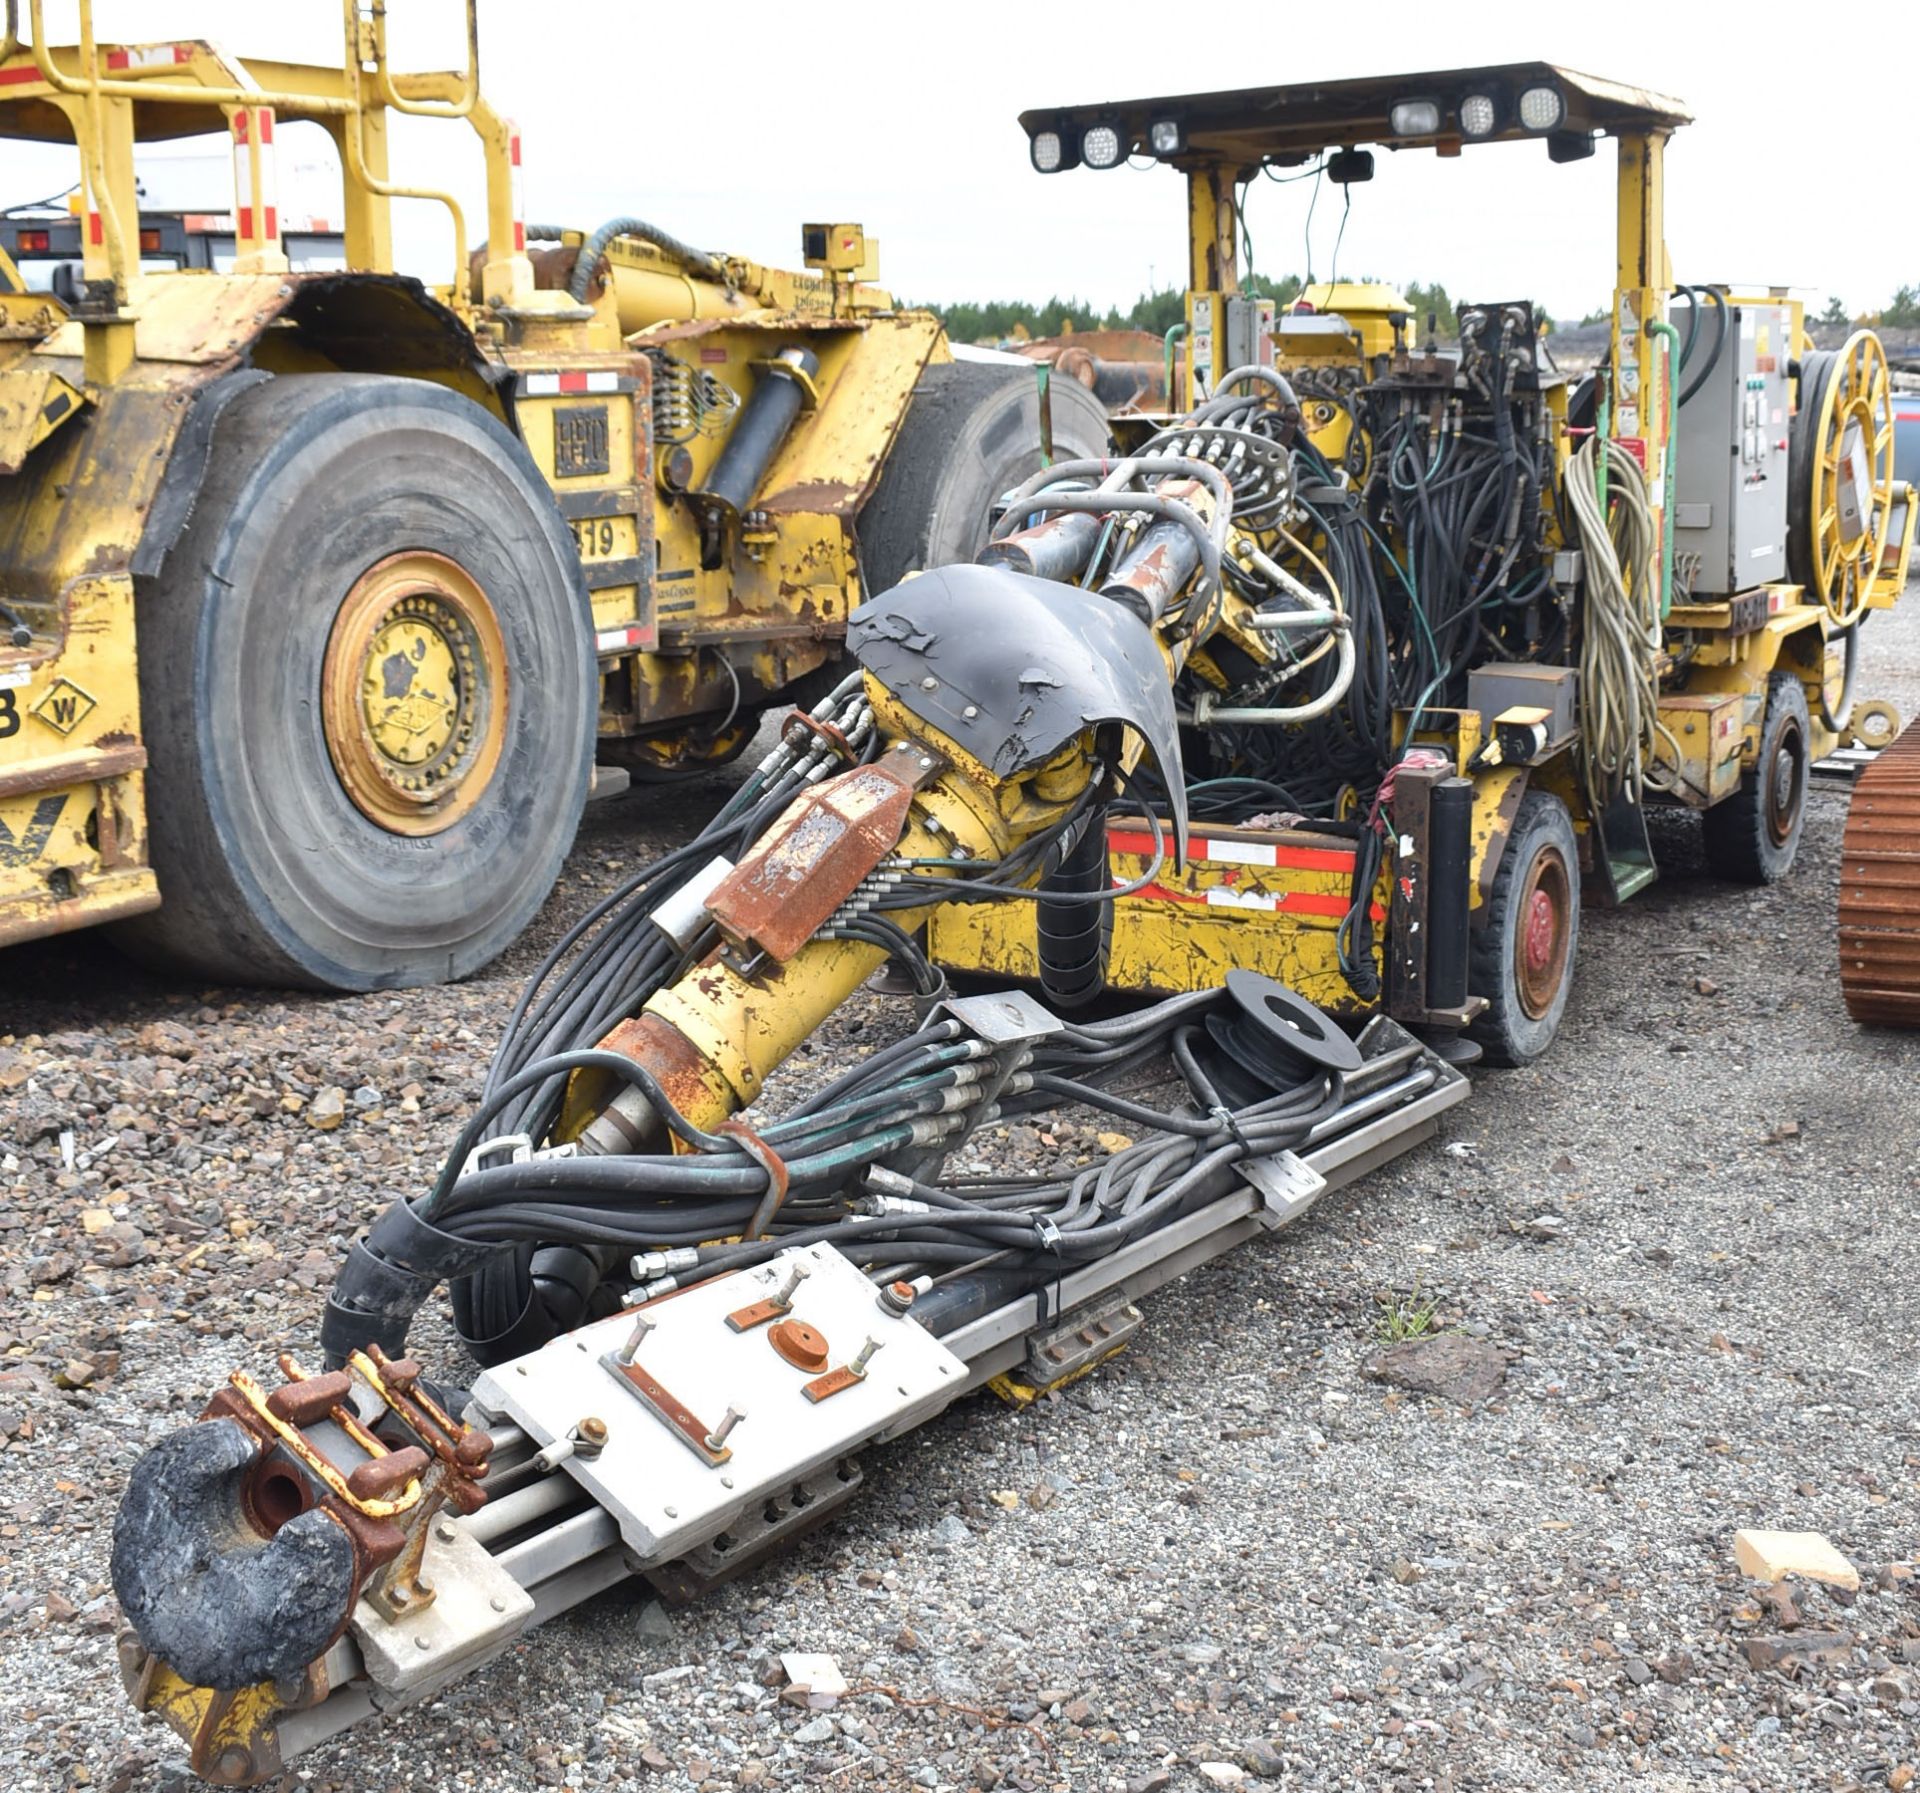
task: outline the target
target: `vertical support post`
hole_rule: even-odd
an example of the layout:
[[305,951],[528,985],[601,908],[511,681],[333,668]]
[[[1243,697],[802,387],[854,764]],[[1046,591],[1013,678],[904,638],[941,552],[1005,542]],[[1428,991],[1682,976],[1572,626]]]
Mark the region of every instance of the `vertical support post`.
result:
[[522,307],[534,289],[533,267],[527,251],[520,131],[515,122],[487,113],[483,103],[477,103],[471,118],[483,146],[486,162],[488,235],[486,259],[481,274],[482,300],[510,307]]
[[1187,347],[1185,392],[1169,399],[1175,409],[1191,408],[1209,393],[1226,370],[1225,298],[1239,291],[1236,257],[1237,223],[1233,201],[1234,170],[1217,162],[1188,169],[1189,235],[1189,291],[1187,297]]
[[1664,356],[1648,326],[1664,319],[1671,282],[1670,264],[1664,238],[1664,131],[1625,133],[1618,140],[1617,211],[1617,271],[1612,336],[1611,407],[1614,433],[1618,439],[1638,442],[1654,506],[1663,514],[1667,436]]
[[234,213],[236,233],[236,273],[285,273],[289,264],[282,245],[277,200],[273,108],[260,106],[238,106],[230,112],[234,168]]
[[394,266],[390,198],[353,178],[344,140],[347,133],[357,131],[361,166],[373,182],[386,183],[389,172],[387,117],[384,107],[369,103],[354,117],[326,121],[340,153],[343,172],[344,231],[347,266],[355,272],[391,272]]

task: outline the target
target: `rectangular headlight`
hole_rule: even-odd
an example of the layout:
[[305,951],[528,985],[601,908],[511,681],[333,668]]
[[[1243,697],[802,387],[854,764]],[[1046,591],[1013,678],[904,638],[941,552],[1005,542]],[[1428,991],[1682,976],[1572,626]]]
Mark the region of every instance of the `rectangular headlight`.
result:
[[1152,122],[1149,127],[1148,138],[1151,151],[1156,157],[1169,157],[1179,153],[1184,147],[1184,134],[1180,121],[1170,119]]

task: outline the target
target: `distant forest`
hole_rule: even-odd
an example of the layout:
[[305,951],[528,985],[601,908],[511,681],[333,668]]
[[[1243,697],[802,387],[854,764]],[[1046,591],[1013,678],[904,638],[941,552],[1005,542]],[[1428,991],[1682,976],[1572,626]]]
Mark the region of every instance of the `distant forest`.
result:
[[[1008,339],[1049,337],[1088,330],[1133,328],[1161,335],[1185,318],[1185,291],[1172,287],[1141,295],[1128,311],[1115,307],[1103,312],[1081,300],[1057,297],[1040,304],[1011,300],[925,305],[941,317],[949,336],[962,343],[991,345]],[[1408,282],[1398,288],[1414,307],[1420,328],[1424,330],[1427,312],[1435,312],[1437,328],[1445,335],[1455,329],[1454,307],[1444,286]],[[1283,306],[1298,298],[1305,282],[1292,273],[1278,279],[1255,275],[1243,281],[1243,290],[1254,296],[1271,298]]]
[[[988,345],[1012,339],[1051,337],[1087,330],[1133,328],[1164,336],[1168,329],[1184,321],[1185,292],[1171,287],[1141,295],[1128,311],[1115,307],[1103,312],[1079,299],[1055,297],[1041,304],[1012,300],[924,305],[942,318],[949,336],[962,343]],[[1854,312],[1836,295],[1810,321],[1831,325],[1874,325],[1899,329],[1920,328],[1920,284],[1899,286],[1890,302],[1878,309]],[[1431,312],[1441,335],[1452,335],[1456,328],[1454,305],[1444,284],[1410,281],[1398,286],[1414,309],[1417,330],[1424,331]],[[1245,292],[1287,305],[1297,298],[1304,284],[1300,276],[1290,274],[1277,279],[1256,275],[1243,282]],[[1606,322],[1609,313],[1602,307],[1576,321],[1587,326]]]

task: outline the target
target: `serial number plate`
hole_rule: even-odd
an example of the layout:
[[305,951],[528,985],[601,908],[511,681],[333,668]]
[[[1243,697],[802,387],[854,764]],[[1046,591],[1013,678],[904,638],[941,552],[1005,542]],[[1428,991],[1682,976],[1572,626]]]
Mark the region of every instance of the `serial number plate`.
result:
[[562,478],[608,473],[610,469],[610,438],[608,408],[604,405],[557,408],[553,415],[555,475]]

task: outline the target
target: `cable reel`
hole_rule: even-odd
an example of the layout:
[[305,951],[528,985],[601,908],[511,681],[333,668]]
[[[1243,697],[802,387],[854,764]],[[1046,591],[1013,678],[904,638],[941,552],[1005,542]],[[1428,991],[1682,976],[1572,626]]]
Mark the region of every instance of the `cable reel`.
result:
[[1875,582],[1890,524],[1894,488],[1891,380],[1883,346],[1874,332],[1860,329],[1837,351],[1809,351],[1800,360],[1799,401],[1791,426],[1788,472],[1788,555],[1790,576],[1824,605],[1834,624],[1845,628],[1857,618]]

